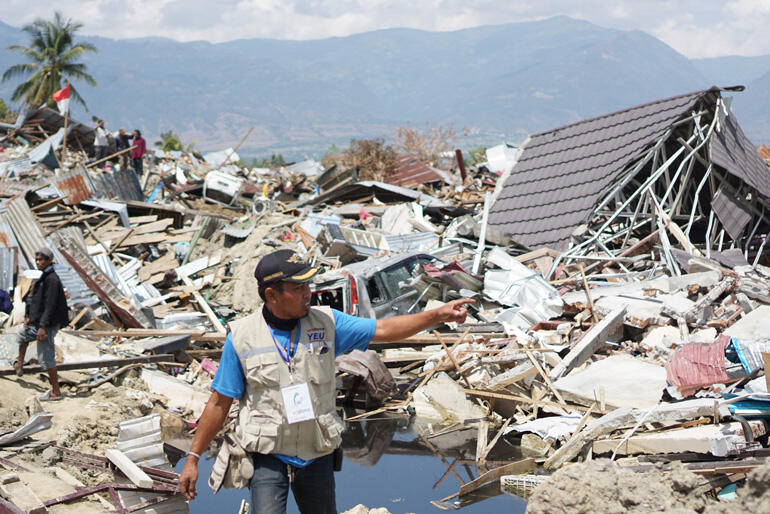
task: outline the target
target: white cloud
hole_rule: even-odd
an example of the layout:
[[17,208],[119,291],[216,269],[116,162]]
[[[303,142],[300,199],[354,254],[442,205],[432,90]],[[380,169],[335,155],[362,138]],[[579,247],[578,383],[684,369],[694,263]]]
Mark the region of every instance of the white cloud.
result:
[[403,27],[444,31],[482,25],[528,21],[560,15],[583,19],[607,28],[644,30],[691,58],[731,54],[757,55],[770,53],[770,40],[765,33],[765,27],[770,25],[770,0],[617,0],[609,6],[605,0],[541,0],[537,1],[465,0],[287,0],[133,0],[3,0],[4,8],[0,17],[4,23],[20,26],[38,17],[49,18],[55,9],[83,24],[83,34],[117,38],[161,36],[183,41],[206,40],[217,42],[245,38],[312,39],[347,35],[385,28]]

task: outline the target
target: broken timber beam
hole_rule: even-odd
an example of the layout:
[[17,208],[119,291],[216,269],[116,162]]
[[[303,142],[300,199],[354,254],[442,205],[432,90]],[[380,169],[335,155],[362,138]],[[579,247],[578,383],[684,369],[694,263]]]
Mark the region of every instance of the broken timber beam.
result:
[[531,472],[534,468],[535,459],[530,458],[521,460],[496,468],[461,486],[459,492],[459,496],[461,497],[473,492],[480,487],[486,484],[494,481],[505,475]]
[[[172,361],[176,358],[171,354],[161,354],[157,355],[152,355],[137,357],[122,358],[57,364],[56,368],[60,371],[65,370],[72,370],[101,368],[121,366],[132,364],[139,364],[157,362],[165,362]],[[39,373],[44,372],[47,370],[39,366],[27,366],[23,368],[24,374]],[[10,375],[15,373],[15,368],[8,368],[4,369],[0,369],[0,376]]]
[[605,342],[607,338],[614,329],[623,322],[626,312],[627,306],[622,306],[612,311],[600,322],[592,327],[556,367],[555,366],[549,375],[550,380],[555,380],[565,375],[584,362]]
[[141,488],[152,488],[153,484],[153,480],[122,452],[116,449],[110,449],[105,452],[105,456],[128,478],[136,485]]
[[218,332],[225,335],[227,331],[209,305],[199,292],[196,290],[194,285],[190,279],[186,275],[179,273],[179,277],[185,285],[191,288],[191,291],[196,301]]

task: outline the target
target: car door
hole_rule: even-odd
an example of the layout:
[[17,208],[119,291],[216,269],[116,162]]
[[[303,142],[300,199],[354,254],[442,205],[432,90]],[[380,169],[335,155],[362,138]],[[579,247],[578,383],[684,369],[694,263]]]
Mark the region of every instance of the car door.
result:
[[412,273],[417,265],[417,258],[410,258],[377,273],[371,278],[376,280],[380,295],[380,304],[373,304],[377,319],[382,319],[398,315],[407,314],[409,309],[417,300],[419,293],[412,287],[408,285],[413,279]]

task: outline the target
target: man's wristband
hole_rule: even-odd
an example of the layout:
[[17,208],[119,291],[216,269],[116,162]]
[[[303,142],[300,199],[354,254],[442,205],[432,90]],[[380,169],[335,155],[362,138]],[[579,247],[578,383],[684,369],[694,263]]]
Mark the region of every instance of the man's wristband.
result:
[[200,460],[201,456],[200,454],[191,451],[187,451],[186,454],[188,456],[193,456]]

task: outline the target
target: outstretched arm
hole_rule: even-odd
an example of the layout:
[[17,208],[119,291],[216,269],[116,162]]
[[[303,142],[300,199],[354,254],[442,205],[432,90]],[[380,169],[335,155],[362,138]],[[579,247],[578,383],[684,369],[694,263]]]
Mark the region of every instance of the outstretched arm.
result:
[[[200,455],[206,450],[213,439],[222,426],[230,409],[233,399],[213,391],[201,416],[195,436],[190,451]],[[198,458],[192,455],[188,455],[179,480],[180,491],[187,501],[196,498],[196,484],[198,476]]]
[[377,321],[373,342],[379,342],[398,341],[413,335],[434,325],[443,322],[451,322],[464,323],[468,311],[465,305],[475,303],[473,299],[460,299],[449,302],[438,308],[413,314],[397,316]]

